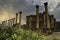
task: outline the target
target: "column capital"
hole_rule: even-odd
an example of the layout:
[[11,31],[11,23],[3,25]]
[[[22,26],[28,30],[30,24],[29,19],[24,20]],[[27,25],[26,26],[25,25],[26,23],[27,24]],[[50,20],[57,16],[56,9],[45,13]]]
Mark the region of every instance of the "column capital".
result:
[[22,11],[19,11],[20,14],[22,14]]
[[48,4],[48,2],[45,2],[44,5],[47,6]]

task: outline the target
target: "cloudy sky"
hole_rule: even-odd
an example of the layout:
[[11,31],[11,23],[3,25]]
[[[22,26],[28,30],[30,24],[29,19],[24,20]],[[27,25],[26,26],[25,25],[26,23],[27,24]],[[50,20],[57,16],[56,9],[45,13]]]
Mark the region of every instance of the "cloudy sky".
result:
[[25,24],[26,22],[26,17],[27,15],[31,15],[35,14],[35,5],[38,4],[40,6],[39,11],[40,12],[44,12],[44,7],[43,3],[47,1],[48,2],[48,6],[49,14],[52,15],[52,13],[57,20],[58,21],[60,21],[60,0],[0,0],[0,22],[4,21],[5,20],[11,19],[11,18],[15,17],[15,14],[20,11],[22,11],[23,12],[22,17],[22,24]]

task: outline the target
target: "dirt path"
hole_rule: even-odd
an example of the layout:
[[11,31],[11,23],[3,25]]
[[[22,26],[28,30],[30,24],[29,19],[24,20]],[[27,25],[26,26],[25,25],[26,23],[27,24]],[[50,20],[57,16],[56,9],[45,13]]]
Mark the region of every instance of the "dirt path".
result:
[[54,32],[54,33],[45,37],[48,39],[50,39],[53,40],[51,39],[60,40],[60,32]]

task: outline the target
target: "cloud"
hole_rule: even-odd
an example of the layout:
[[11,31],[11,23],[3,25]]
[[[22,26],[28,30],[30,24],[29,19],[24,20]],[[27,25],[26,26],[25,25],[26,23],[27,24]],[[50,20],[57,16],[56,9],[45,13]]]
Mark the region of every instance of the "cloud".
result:
[[[27,15],[32,15],[35,14],[35,5],[38,4],[41,7],[39,8],[40,12],[44,12],[44,4],[43,3],[47,1],[48,2],[48,9],[49,9],[49,12],[50,14],[54,14],[57,20],[60,20],[60,18],[59,18],[60,16],[59,16],[59,13],[60,13],[60,0],[0,0],[0,20],[4,20],[5,19],[5,20],[8,20],[9,18],[12,18],[12,16],[15,17],[16,12],[22,11],[24,13],[22,14],[22,22],[24,24],[26,23],[26,17]],[[5,16],[7,16],[5,17]],[[6,14],[6,15],[5,14]],[[5,15],[5,16],[4,15]],[[9,17],[9,18],[8,17]]]
[[[35,10],[34,6],[35,7],[36,6],[29,3],[25,0],[0,0],[0,5],[1,3],[0,8],[0,12],[1,16],[0,14],[0,20],[3,20],[1,21],[6,20],[13,18],[12,17],[12,16],[15,17],[16,12],[22,11],[23,12],[22,17],[22,23],[25,24],[26,22],[26,15],[28,15],[32,14]],[[6,16],[6,17],[5,18],[5,16]],[[8,19],[8,17],[9,17],[9,18]]]

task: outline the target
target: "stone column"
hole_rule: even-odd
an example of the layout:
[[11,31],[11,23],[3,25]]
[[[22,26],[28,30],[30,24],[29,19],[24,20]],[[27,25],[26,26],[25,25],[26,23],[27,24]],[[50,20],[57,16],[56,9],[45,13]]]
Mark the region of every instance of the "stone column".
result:
[[51,16],[51,29],[52,33],[54,29],[54,18],[52,14]]
[[43,16],[44,22],[43,21],[44,27],[45,29],[46,25],[46,16],[44,11],[43,14],[44,12]]
[[17,12],[16,15],[16,23],[17,25],[18,14]]
[[22,14],[21,16],[22,12],[21,10],[19,13],[19,25],[21,28],[21,18]]
[[29,28],[32,29],[33,29],[32,25],[31,24],[32,22],[31,21],[32,19],[30,15],[29,24]]
[[48,2],[46,2],[45,4],[44,2],[45,10],[46,20],[46,24],[47,32],[48,32],[52,31],[50,29],[50,21],[48,11]]
[[4,28],[8,27],[7,26],[7,21],[8,20],[2,22],[3,29]]
[[37,18],[36,23],[36,28],[39,29],[39,5],[36,5],[36,20]]
[[3,21],[2,24],[3,28],[5,25],[4,26],[5,22],[5,21]]
[[15,18],[13,18],[12,21],[13,24],[12,25],[16,24],[15,23]]
[[9,19],[8,22],[8,26],[11,27],[11,19]]
[[43,21],[44,19],[43,24],[43,31],[45,34],[46,30],[46,16],[44,11],[43,14]]
[[10,20],[8,20],[8,27],[10,27]]
[[54,17],[54,30],[56,30],[56,19]]
[[53,32],[55,29],[56,20],[52,14],[51,17],[51,26]]
[[5,22],[5,26],[7,27],[7,19]]
[[9,22],[10,27],[12,27],[12,19],[10,19]]
[[11,28],[13,25],[13,17],[10,21],[11,23]]
[[10,20],[11,24],[11,28],[13,25],[13,19]]
[[52,27],[54,27],[54,17],[55,16],[51,15],[52,17],[51,22],[52,20],[51,24],[52,22]]
[[13,26],[13,17],[11,20],[11,26]]
[[8,21],[8,28],[9,26],[9,19]]

